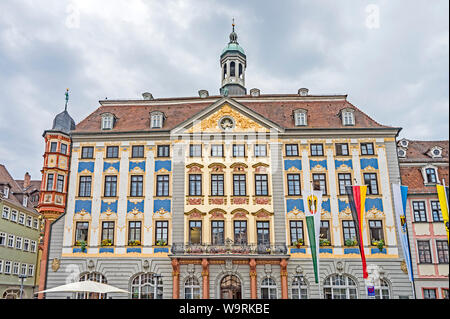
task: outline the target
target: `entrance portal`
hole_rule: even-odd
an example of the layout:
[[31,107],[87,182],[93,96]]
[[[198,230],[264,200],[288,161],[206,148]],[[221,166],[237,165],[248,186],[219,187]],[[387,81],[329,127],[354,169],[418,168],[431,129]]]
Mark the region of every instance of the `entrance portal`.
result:
[[241,289],[241,284],[240,280],[237,276],[233,275],[226,275],[222,280],[220,285],[221,293],[220,298],[223,299],[240,299],[242,298]]

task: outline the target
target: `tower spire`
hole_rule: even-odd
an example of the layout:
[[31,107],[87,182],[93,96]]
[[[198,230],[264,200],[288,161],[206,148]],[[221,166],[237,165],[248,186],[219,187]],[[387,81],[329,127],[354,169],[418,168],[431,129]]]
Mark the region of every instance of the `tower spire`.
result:
[[65,105],[65,111],[67,111],[67,109],[69,98],[69,90],[67,87],[65,94],[65,102],[66,100]]

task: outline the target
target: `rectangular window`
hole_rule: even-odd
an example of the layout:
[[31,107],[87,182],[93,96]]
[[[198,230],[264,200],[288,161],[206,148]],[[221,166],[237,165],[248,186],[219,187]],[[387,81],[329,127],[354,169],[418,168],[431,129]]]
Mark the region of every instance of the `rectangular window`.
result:
[[143,195],[143,176],[141,175],[132,175],[131,178],[131,183],[130,196],[133,197],[142,197]]
[[80,242],[83,241],[87,243],[88,237],[89,223],[87,222],[77,222],[76,225],[76,229],[75,240]]
[[21,250],[22,248],[23,238],[18,236],[16,238],[15,248]]
[[82,151],[81,158],[84,159],[93,159],[94,147],[89,146],[91,147],[82,147]]
[[327,193],[326,179],[326,175],[322,173],[320,174],[314,174],[312,175],[313,179],[313,183],[319,187],[322,192],[323,195],[326,195]]
[[23,246],[23,250],[25,251],[29,251],[30,249],[30,240],[28,239],[24,239]]
[[106,157],[109,158],[118,158],[119,156],[119,147],[117,146],[108,146],[107,148],[107,152]]
[[0,232],[0,246],[5,246],[6,244],[6,233],[2,232]]
[[211,148],[211,156],[214,157],[223,157],[223,145],[212,145]]
[[157,195],[158,197],[169,196],[169,175],[158,175],[157,178]]
[[419,241],[417,242],[419,257],[419,263],[430,264],[432,263],[431,254],[430,244],[429,241]]
[[384,240],[384,235],[383,231],[382,222],[381,220],[369,220],[369,227],[371,242],[373,246],[374,244],[374,242],[377,241]]
[[105,183],[104,196],[107,197],[113,197],[117,196],[117,176],[105,176]]
[[3,273],[3,260],[0,260],[0,274]]
[[286,144],[285,146],[285,150],[286,156],[298,156],[298,145],[296,144]]
[[367,194],[370,195],[377,195],[378,193],[377,177],[376,173],[364,173],[364,184],[367,185]]
[[193,145],[191,143],[190,148],[190,157],[201,157],[202,155],[202,145],[197,145],[199,144]]
[[57,187],[56,191],[62,193],[64,190],[64,182],[65,178],[64,175],[59,175],[58,173],[57,182]]
[[20,274],[24,276],[27,274],[27,264],[22,263],[20,269]]
[[39,223],[38,219],[35,219],[34,217],[33,222],[33,228],[38,229],[39,227]]
[[201,244],[202,240],[202,221],[189,221],[189,243],[192,244]]
[[246,175],[240,174],[234,174],[233,177],[233,195],[236,196],[246,196]]
[[323,220],[319,223],[321,223],[320,230],[320,234],[319,236],[320,240],[326,240],[331,241],[330,231],[329,222],[330,221],[323,221]]
[[138,241],[140,246],[141,240],[141,221],[129,221],[128,241],[129,246],[131,242],[132,243],[136,243],[136,241]]
[[245,145],[241,144],[234,144],[233,147],[233,157],[245,157]]
[[32,224],[32,219],[34,219],[30,216],[29,215],[26,219],[26,226],[31,228]]
[[2,218],[7,219],[9,219],[10,215],[10,211],[9,207],[3,207]]
[[346,186],[351,186],[352,182],[351,181],[351,174],[347,173],[339,173],[338,175],[339,187],[340,195],[346,195]]
[[112,244],[110,245],[114,245],[114,231],[115,227],[114,226],[114,222],[109,221],[105,221],[103,222],[102,223],[102,234],[101,238],[102,242],[106,240],[107,240]]
[[449,262],[449,253],[448,242],[444,240],[437,240],[436,243],[438,258],[439,263],[448,264]]
[[137,146],[132,146],[132,158],[143,158],[144,156],[144,147],[143,145],[139,145]]
[[155,236],[156,234],[155,241],[157,244],[158,242],[164,245],[167,245],[168,243],[168,221],[156,221],[155,225],[156,229]]
[[436,289],[423,289],[424,297],[424,299],[437,299],[436,293]]
[[61,152],[62,154],[66,154],[67,152],[67,145],[63,143],[61,145]]
[[336,149],[336,155],[343,156],[347,156],[349,155],[348,144],[346,143],[340,143],[335,145]]
[[437,181],[436,172],[434,168],[427,168],[425,171],[427,178],[427,182],[430,183],[437,183]]
[[4,272],[6,274],[11,274],[11,262],[9,261],[5,261]]
[[439,201],[431,201],[431,205],[433,220],[435,222],[441,222],[443,221],[443,217],[442,212],[441,210]]
[[33,253],[37,252],[36,251],[37,246],[37,242],[35,241],[31,241],[30,247],[30,251]]
[[21,213],[19,213],[18,223],[24,225],[25,221],[25,214]]
[[257,157],[266,157],[267,155],[267,149],[266,145],[262,144],[256,144],[254,147],[254,156]]
[[29,277],[33,277],[34,275],[34,265],[28,265],[28,275]]
[[19,273],[19,262],[14,262],[13,265],[12,270],[12,274],[14,275],[18,275]]
[[361,155],[374,155],[374,152],[373,143],[361,143]]
[[90,197],[91,195],[91,186],[92,180],[91,176],[80,176],[79,191],[79,197]]
[[264,174],[256,174],[255,177],[255,195],[258,196],[268,196],[268,175]]
[[261,245],[264,246],[270,245],[270,233],[269,222],[267,221],[257,221],[257,243],[259,247]]
[[426,222],[427,220],[426,216],[425,203],[424,201],[413,201],[413,205],[414,221],[417,222]]
[[10,220],[13,222],[17,222],[18,214],[19,213],[15,210],[11,210]]
[[54,174],[47,174],[47,183],[46,190],[49,191],[53,190],[54,176]]
[[212,245],[224,245],[224,221],[211,221],[211,231]]
[[357,240],[356,239],[356,230],[354,222],[355,221],[345,220],[341,222],[343,227],[342,226],[343,231],[344,243],[347,241]]
[[8,235],[7,247],[10,248],[14,248],[14,244],[15,236],[11,234]]
[[158,152],[158,157],[170,157],[170,146],[168,145],[158,145],[157,154]]
[[303,222],[301,221],[290,221],[290,229],[291,241],[291,245],[296,245],[300,240],[303,244],[304,237],[303,239]]
[[50,151],[51,153],[55,153],[57,150],[57,142],[51,142],[50,147]]
[[301,174],[289,174],[287,175],[288,185],[288,195],[291,196],[301,196],[300,175]]
[[321,144],[311,144],[310,149],[311,147],[311,156],[322,156],[324,155],[323,150],[323,145]]
[[238,221],[234,221],[234,243],[236,244],[240,244],[242,245],[247,244],[247,221],[244,221],[240,220]]
[[212,174],[211,177],[211,196],[224,196],[224,175],[220,174]]
[[192,196],[201,196],[202,194],[202,175],[198,174],[190,174],[189,177],[189,195]]

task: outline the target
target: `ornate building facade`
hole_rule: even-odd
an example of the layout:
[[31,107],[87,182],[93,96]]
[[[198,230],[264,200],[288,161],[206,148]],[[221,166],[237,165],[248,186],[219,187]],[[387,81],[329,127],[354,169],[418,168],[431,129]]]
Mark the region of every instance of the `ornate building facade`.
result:
[[[398,243],[390,183],[400,183],[396,144],[396,138],[400,129],[379,124],[349,102],[346,95],[313,95],[304,87],[295,94],[262,94],[254,87],[248,95],[245,87],[246,55],[233,28],[229,42],[220,57],[222,87],[219,95],[210,96],[206,90],[199,90],[199,97],[154,99],[151,93],[143,93],[143,100],[102,100],[100,107],[69,132],[72,144],[66,211],[52,223],[48,252],[48,266],[45,287],[51,288],[73,280],[95,279],[131,291],[131,296],[116,294],[117,298],[367,298],[359,251],[354,241],[355,227],[352,219],[344,186],[356,183],[369,185],[363,231],[367,263],[376,267],[382,278],[375,291],[380,298],[412,298],[412,289],[402,265],[403,255]],[[315,284],[310,247],[308,242],[302,194],[314,186],[323,191],[321,226],[320,269],[319,284]],[[66,298],[67,294],[47,294],[45,298]]]
[[415,284],[415,290],[416,298],[437,299],[449,299],[449,257],[448,240],[436,188],[436,184],[449,184],[449,159],[448,155],[449,141],[417,141],[402,139],[398,143],[398,151],[402,183],[408,187],[407,218]]

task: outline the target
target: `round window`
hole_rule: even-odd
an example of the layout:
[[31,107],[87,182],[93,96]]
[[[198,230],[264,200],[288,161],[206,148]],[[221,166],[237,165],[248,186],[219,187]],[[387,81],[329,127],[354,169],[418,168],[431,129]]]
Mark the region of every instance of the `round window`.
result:
[[228,130],[232,130],[234,128],[235,124],[233,118],[229,117],[223,117],[219,122],[219,127],[224,130],[226,131]]

